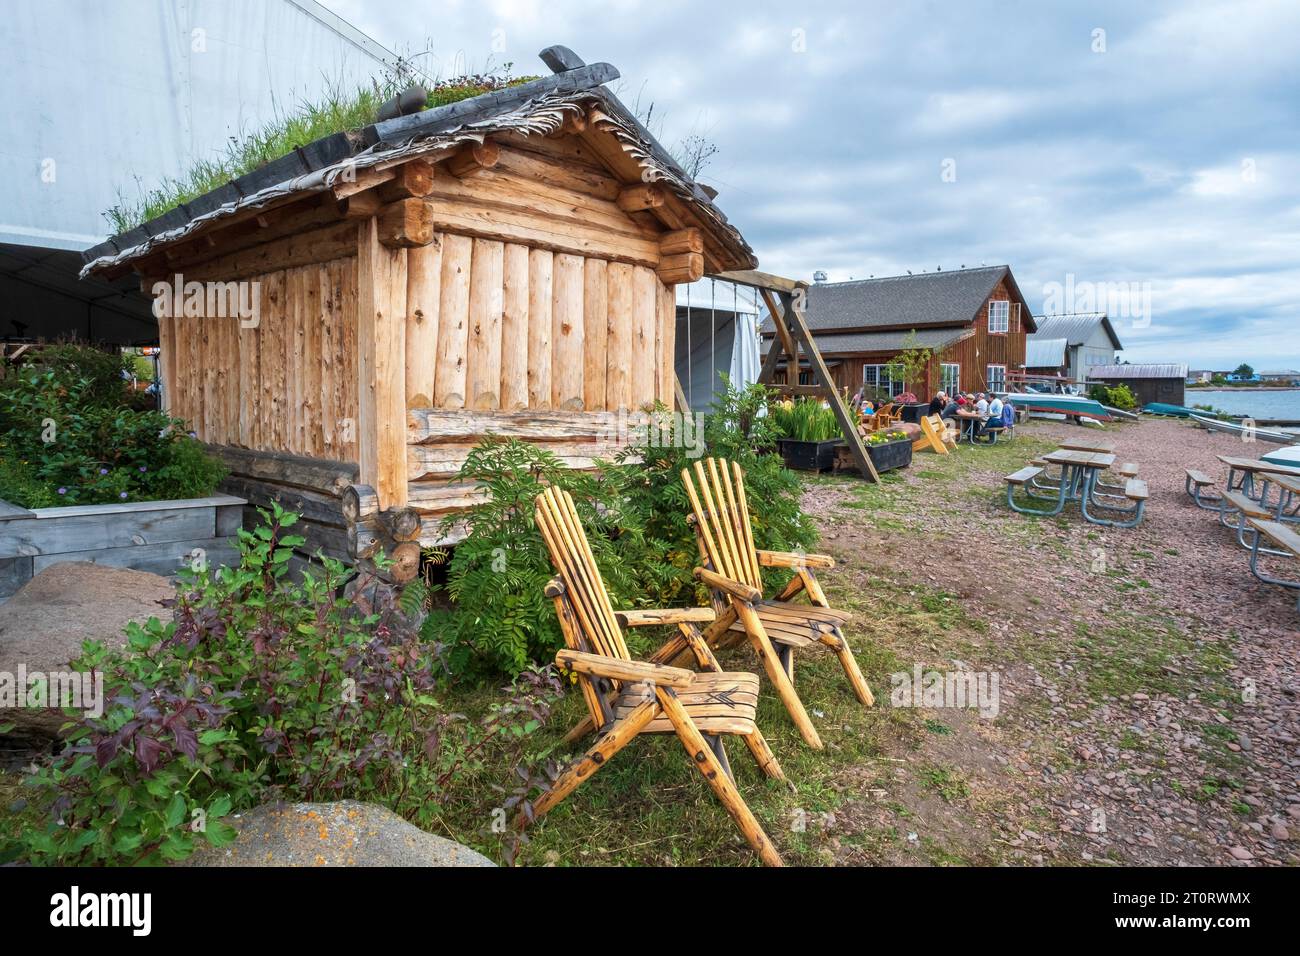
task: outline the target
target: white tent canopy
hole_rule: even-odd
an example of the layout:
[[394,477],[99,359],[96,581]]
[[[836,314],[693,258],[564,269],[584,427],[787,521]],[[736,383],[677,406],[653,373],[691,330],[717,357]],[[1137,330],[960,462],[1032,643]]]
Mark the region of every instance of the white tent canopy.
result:
[[691,410],[708,412],[716,394],[724,389],[723,374],[738,388],[756,382],[761,368],[758,328],[761,301],[753,289],[720,280],[707,279],[677,286],[676,371]]

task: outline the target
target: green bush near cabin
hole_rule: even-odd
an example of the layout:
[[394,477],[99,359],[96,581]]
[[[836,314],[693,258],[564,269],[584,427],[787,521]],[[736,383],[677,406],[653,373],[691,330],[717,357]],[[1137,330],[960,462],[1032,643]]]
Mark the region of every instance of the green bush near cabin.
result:
[[1094,384],[1089,391],[1089,397],[1102,404],[1126,411],[1131,411],[1136,409],[1138,405],[1137,398],[1127,385],[1107,386],[1103,384]]
[[123,373],[133,365],[130,357],[70,343],[41,350],[33,361],[11,372],[0,383],[0,499],[25,508],[203,497],[212,494],[226,470],[187,433],[185,423],[158,411],[133,409]]
[[[772,415],[761,414],[769,399],[762,385],[739,390],[729,384],[701,429],[664,415],[665,429],[632,442],[617,458],[589,473],[569,469],[542,448],[519,441],[487,441],[472,451],[458,477],[491,492],[491,498],[456,518],[468,524],[468,537],[453,549],[445,590],[455,608],[435,608],[424,623],[424,637],[448,646],[446,658],[455,672],[483,678],[518,674],[533,663],[547,664],[563,642],[554,609],[542,590],[555,573],[533,517],[533,498],[549,485],[571,492],[611,599],[617,608],[695,606],[707,603],[708,595],[693,578],[699,551],[686,517],[691,509],[680,475],[707,454],[737,462],[743,470],[756,547],[781,551],[807,550],[817,541],[813,525],[800,507],[801,480],[770,450],[781,432]],[[633,646],[646,637],[632,632],[626,636]],[[782,572],[767,571],[774,587]]]

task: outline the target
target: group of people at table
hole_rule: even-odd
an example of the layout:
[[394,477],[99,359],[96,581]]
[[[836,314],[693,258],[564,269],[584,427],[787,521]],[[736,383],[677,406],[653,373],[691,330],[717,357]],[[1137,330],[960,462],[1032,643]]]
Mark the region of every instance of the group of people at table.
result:
[[[1015,423],[1015,408],[1010,402],[1005,402],[995,394],[981,392],[950,395],[945,390],[938,390],[929,403],[928,414],[954,420],[960,427],[961,438],[972,442],[989,434],[990,429],[1010,429]],[[870,418],[877,411],[872,400],[860,392],[853,397],[853,407],[859,410],[864,418]]]

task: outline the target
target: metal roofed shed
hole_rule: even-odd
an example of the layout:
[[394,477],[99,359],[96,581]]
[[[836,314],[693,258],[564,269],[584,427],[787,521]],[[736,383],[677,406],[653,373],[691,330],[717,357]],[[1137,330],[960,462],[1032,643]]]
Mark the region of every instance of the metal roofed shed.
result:
[[[1027,369],[1061,376],[1073,382],[1085,381],[1092,367],[1115,364],[1117,352],[1124,348],[1106,313],[1090,312],[1035,316],[1037,331],[1028,337],[1026,365]],[[1056,358],[1056,349],[1063,343],[1062,356]],[[1036,350],[1035,345],[1040,342],[1053,343]]]
[[1159,403],[1180,406],[1184,404],[1185,382],[1189,367],[1184,363],[1162,363],[1158,364],[1118,364],[1093,367],[1088,375],[1088,380],[1113,386],[1123,384],[1128,386],[1138,400],[1139,406],[1154,403]]
[[586,64],[562,46],[541,52],[553,75],[323,138],[85,252],[87,274],[111,277],[135,272],[144,288],[170,297],[172,280],[257,288],[261,310],[253,321],[204,308],[160,317],[164,401],[228,464],[231,487],[257,505],[277,496],[305,514],[306,551],[361,562],[381,548],[395,561],[389,575],[403,581],[417,574],[421,548],[452,543],[464,536],[454,517],[481,499],[482,492],[455,479],[469,451],[489,433],[541,443],[572,468],[588,468],[617,452],[616,413],[675,402],[675,286],[710,274],[755,268],[753,251],[714,203],[603,84],[619,76],[610,64]]

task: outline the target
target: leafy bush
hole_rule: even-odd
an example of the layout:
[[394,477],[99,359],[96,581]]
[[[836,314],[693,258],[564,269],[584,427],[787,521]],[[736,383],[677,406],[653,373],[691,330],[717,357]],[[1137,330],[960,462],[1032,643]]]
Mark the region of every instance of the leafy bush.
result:
[[199,497],[210,495],[225,473],[222,464],[185,433],[183,422],[156,411],[139,411],[121,405],[127,396],[120,377],[122,362],[90,348],[64,347],[42,353],[40,364],[25,366],[0,382],[0,497],[24,507]]
[[1128,386],[1123,384],[1112,386],[1099,383],[1090,386],[1089,397],[1101,404],[1128,411],[1136,409],[1138,404],[1136,397]]
[[[293,583],[286,573],[293,550],[304,539],[287,533],[298,518],[277,508],[255,532],[240,530],[240,567],[187,573],[180,587],[172,621],[128,626],[129,652],[109,652],[100,644],[88,644],[81,666],[105,674],[105,714],[76,721],[67,749],[33,774],[28,782],[47,799],[48,825],[25,834],[21,853],[34,864],[153,863],[184,858],[203,841],[219,847],[235,837],[226,816],[274,798],[302,801],[354,799],[380,803],[418,824],[427,825],[439,812],[439,794],[492,753],[495,760],[523,759],[524,741],[545,721],[560,686],[551,671],[528,671],[481,722],[443,710],[435,693],[440,651],[398,626],[404,618],[390,601],[363,608],[338,595],[346,570],[337,562],[325,560],[323,573]],[[517,804],[536,775],[521,766],[522,786],[504,802],[507,808]]]
[[486,500],[458,518],[468,524],[468,536],[455,548],[449,564],[446,592],[456,605],[454,610],[434,608],[424,624],[424,634],[449,646],[449,665],[458,672],[518,674],[533,661],[546,661],[563,642],[551,602],[543,594],[545,584],[555,574],[533,517],[534,499],[549,485],[571,492],[613,600],[626,603],[636,592],[636,578],[611,540],[617,535],[634,537],[639,532],[623,511],[623,472],[608,468],[593,474],[569,469],[547,450],[516,440],[488,440],[471,451],[459,473],[460,480],[473,481],[490,494]]
[[771,405],[771,412],[783,437],[799,441],[815,442],[831,440],[842,434],[833,410],[819,400],[801,398],[795,401],[776,402]]
[[[570,491],[615,607],[698,605],[709,597],[693,578],[699,552],[686,518],[691,509],[680,476],[698,460],[694,435],[668,433],[667,440],[634,444],[592,474],[569,470],[543,449],[517,441],[490,441],[474,448],[459,475],[490,492],[490,498],[467,513],[468,536],[453,550],[446,589],[456,609],[435,609],[424,624],[424,636],[447,643],[451,669],[481,676],[493,672],[517,673],[532,661],[546,662],[563,641],[554,610],[542,591],[555,572],[533,519],[533,500],[549,484]],[[800,479],[769,452],[780,432],[773,415],[761,414],[770,399],[762,385],[739,390],[728,384],[704,422],[703,452],[738,462],[744,470],[757,547],[778,550],[808,549],[815,541],[814,527],[799,508]]]

